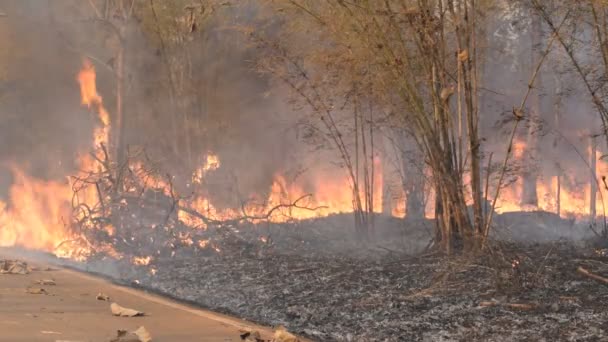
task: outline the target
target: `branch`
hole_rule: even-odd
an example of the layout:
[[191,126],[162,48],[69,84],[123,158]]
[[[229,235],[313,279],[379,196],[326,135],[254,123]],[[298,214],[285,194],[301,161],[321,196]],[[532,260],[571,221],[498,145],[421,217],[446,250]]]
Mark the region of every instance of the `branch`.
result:
[[590,278],[594,279],[603,283],[606,285],[608,285],[608,278],[606,278],[602,276],[597,275],[593,273],[592,273],[581,266],[580,265],[577,269],[577,272]]
[[102,19],[103,18],[100,12],[96,6],[95,5],[93,1],[94,0],[88,0],[88,1],[90,5],[93,9],[95,12],[98,19]]
[[528,84],[528,88],[519,107],[512,110],[516,120],[511,133],[510,138],[496,189],[495,196],[494,196],[490,212],[488,214],[488,218],[485,225],[482,240],[482,246],[485,245],[488,236],[494,213],[497,201],[499,197],[501,188],[507,168],[507,166],[512,149],[514,137],[519,124],[523,118],[524,108],[533,87],[534,83],[543,63],[550,52],[554,41],[559,37],[558,31],[566,21],[571,11],[568,11],[559,26],[552,35],[548,43],[547,47],[536,66],[534,71]]

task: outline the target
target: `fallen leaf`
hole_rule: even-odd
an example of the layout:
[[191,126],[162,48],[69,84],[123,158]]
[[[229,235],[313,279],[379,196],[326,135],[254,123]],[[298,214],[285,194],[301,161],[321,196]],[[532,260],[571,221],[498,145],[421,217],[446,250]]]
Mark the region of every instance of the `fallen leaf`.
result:
[[60,332],[52,331],[48,331],[44,330],[40,332],[43,334],[63,334]]
[[107,295],[103,293],[98,293],[96,297],[97,300],[105,301],[109,301],[110,299],[111,298]]
[[140,326],[137,330],[133,331],[133,335],[134,334],[138,337],[140,342],[150,342],[152,339],[150,333],[142,326]]
[[465,62],[469,57],[468,51],[466,50],[462,50],[462,51],[458,53],[458,60],[462,62]]
[[261,335],[258,331],[244,330],[240,330],[241,334],[240,335],[241,340],[248,342],[258,342],[262,341]]
[[127,308],[125,308],[113,302],[110,306],[112,314],[116,316],[127,317],[143,316],[145,314],[144,313],[133,309]]
[[27,288],[26,291],[26,293],[31,294],[48,294],[48,292],[42,288]]
[[278,326],[275,331],[273,339],[273,342],[300,342],[300,340],[294,335],[290,333],[282,326]]
[[36,283],[42,285],[46,285],[51,286],[56,285],[56,282],[54,280],[50,279],[44,279],[36,281]]
[[29,274],[31,270],[26,263],[21,261],[15,260],[0,260],[0,274]]

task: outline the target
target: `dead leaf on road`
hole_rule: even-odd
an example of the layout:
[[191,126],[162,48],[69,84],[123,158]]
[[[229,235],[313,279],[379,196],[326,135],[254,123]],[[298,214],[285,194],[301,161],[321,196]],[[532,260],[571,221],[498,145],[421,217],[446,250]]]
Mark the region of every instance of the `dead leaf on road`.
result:
[[128,332],[125,330],[118,330],[116,338],[109,341],[112,342],[148,342],[153,341],[150,334],[142,325],[138,329],[132,332]]
[[273,338],[273,342],[300,342],[300,340],[294,335],[290,333],[282,326],[278,326],[275,331],[274,337]]
[[133,309],[127,308],[125,308],[113,302],[110,306],[112,314],[116,316],[127,317],[143,316],[145,314],[144,313]]
[[105,301],[109,301],[110,299],[111,298],[107,295],[103,293],[98,293],[96,297],[97,300]]
[[42,288],[28,288],[27,290],[26,288],[26,293],[31,294],[48,294],[48,292]]
[[44,279],[36,281],[37,284],[42,285],[46,285],[51,286],[56,285],[56,282],[54,280],[50,279]]
[[0,274],[29,274],[31,270],[26,263],[21,261],[15,260],[0,260]]
[[254,330],[240,330],[241,334],[240,335],[241,340],[248,342],[256,342],[263,341],[259,332]]
[[138,329],[133,332],[139,339],[140,342],[150,342],[152,339],[150,333],[142,326],[141,325]]

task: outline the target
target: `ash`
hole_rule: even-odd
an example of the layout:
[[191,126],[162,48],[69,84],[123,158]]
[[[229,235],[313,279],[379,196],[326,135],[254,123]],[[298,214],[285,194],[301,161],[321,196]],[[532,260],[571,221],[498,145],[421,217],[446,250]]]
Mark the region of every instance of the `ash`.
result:
[[[596,241],[576,242],[564,238],[584,235],[587,228],[545,213],[522,213],[503,216],[497,222],[508,220],[510,229],[498,230],[503,236],[493,241],[490,251],[480,255],[448,257],[424,251],[433,226],[431,221],[412,221],[378,217],[380,231],[368,242],[359,241],[338,226],[347,227],[351,216],[341,215],[315,220],[282,224],[267,224],[203,230],[189,237],[195,241],[208,241],[204,246],[194,243],[180,245],[173,240],[171,252],[158,250],[148,265],[133,265],[126,256],[120,262],[100,255],[79,266],[107,275],[122,283],[142,288],[203,307],[271,326],[284,325],[291,331],[320,341],[606,341],[608,325],[608,285],[577,272],[579,266],[596,275],[608,275],[608,250]],[[139,257],[150,251],[142,246]],[[155,236],[154,241],[162,241],[161,236]],[[542,240],[531,244],[522,241]]]

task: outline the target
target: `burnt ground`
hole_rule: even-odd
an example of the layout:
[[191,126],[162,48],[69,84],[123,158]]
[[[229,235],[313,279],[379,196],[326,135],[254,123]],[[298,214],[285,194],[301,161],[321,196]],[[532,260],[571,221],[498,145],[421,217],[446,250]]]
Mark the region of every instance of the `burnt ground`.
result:
[[[608,285],[577,272],[579,266],[595,274],[608,276],[608,253],[597,244],[563,241],[564,236],[574,236],[584,229],[550,215],[525,213],[517,217],[519,224],[510,224],[508,230],[516,242],[494,241],[490,252],[475,256],[446,257],[435,254],[420,254],[426,244],[424,229],[399,230],[366,244],[353,241],[334,229],[285,226],[272,228],[278,231],[271,242],[260,241],[267,236],[269,226],[233,230],[232,234],[204,231],[206,239],[212,234],[222,235],[205,248],[186,247],[155,256],[148,266],[136,266],[127,261],[91,260],[85,267],[90,271],[100,272],[124,282],[218,311],[268,325],[284,324],[290,330],[320,341],[602,341],[608,339]],[[524,240],[541,240],[539,244],[523,244]],[[324,222],[331,227],[331,219],[314,223],[314,227]],[[397,227],[402,227],[404,222],[392,222]],[[418,222],[418,226],[428,226],[429,222]]]

